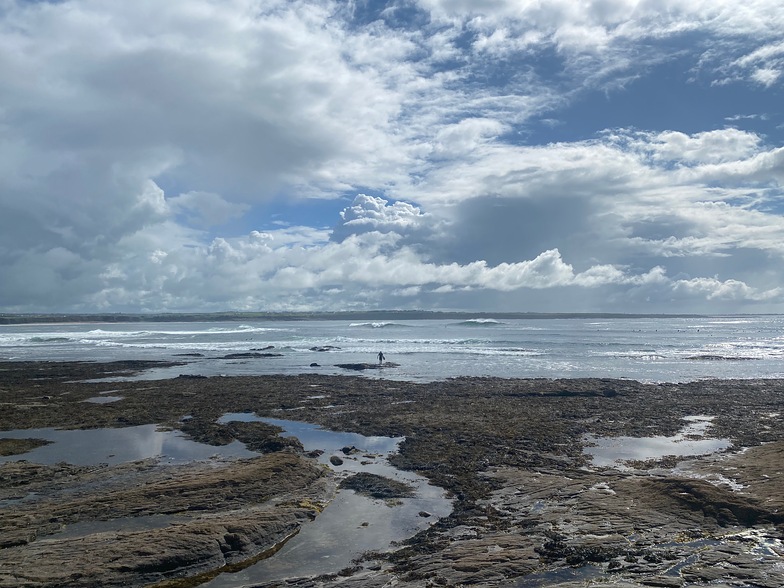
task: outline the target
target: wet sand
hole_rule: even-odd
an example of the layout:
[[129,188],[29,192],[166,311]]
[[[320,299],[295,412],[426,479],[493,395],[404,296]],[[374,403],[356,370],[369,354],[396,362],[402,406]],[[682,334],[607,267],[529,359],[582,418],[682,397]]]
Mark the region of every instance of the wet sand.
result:
[[[84,382],[147,368],[140,361],[109,364],[0,362],[0,430],[53,427],[94,428],[158,424],[217,447],[238,441],[262,455],[251,459],[221,460],[162,469],[151,460],[90,466],[12,462],[0,466],[0,586],[91,586],[196,585],[220,571],[269,555],[323,509],[334,494],[337,480],[296,442],[279,437],[276,427],[260,422],[217,423],[222,414],[237,412],[315,423],[333,430],[406,438],[393,460],[396,467],[416,471],[454,497],[453,513],[386,553],[372,553],[330,576],[291,579],[295,586],[461,586],[584,586],[597,581],[609,586],[783,586],[781,559],[784,524],[783,380],[720,381],[651,385],[624,380],[517,380],[463,378],[426,384],[332,376],[178,378],[160,381]],[[606,437],[673,440],[672,453],[599,467],[591,462],[591,445]],[[721,439],[730,447],[712,455],[680,456],[684,442]],[[17,442],[3,441],[0,431],[0,454],[27,450]],[[121,397],[110,402],[88,401],[102,396]],[[695,416],[706,426],[688,429]],[[113,519],[122,525],[106,530]]]

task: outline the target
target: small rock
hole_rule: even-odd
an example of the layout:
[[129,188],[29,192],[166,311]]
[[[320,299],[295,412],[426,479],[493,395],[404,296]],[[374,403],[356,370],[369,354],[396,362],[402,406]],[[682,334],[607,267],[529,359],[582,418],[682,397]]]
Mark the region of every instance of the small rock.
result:
[[332,455],[329,459],[329,460],[332,465],[339,466],[343,464],[344,462],[340,457]]

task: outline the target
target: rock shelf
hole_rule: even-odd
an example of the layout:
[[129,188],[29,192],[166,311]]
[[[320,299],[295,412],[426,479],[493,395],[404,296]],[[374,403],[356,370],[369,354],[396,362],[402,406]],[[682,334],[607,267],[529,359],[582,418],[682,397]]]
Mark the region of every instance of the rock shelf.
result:
[[[347,376],[284,376],[189,378],[101,383],[100,377],[152,367],[144,363],[105,364],[0,362],[0,450],[24,452],[3,439],[2,430],[51,427],[80,428],[122,427],[156,423],[217,447],[239,440],[259,453],[259,457],[162,466],[151,460],[113,465],[82,466],[11,461],[0,465],[0,587],[196,585],[220,571],[269,554],[322,509],[334,493],[337,480],[295,441],[280,438],[276,427],[259,423],[218,423],[222,413],[242,412],[314,423],[335,430],[405,438],[392,462],[399,468],[416,471],[454,496],[453,513],[385,553],[367,553],[357,564],[327,576],[291,579],[288,584],[299,587],[537,586],[687,587],[705,585],[725,587],[783,586],[784,476],[784,380],[707,381],[676,384],[646,384],[625,380],[574,380],[465,378],[422,384]],[[708,455],[673,455],[598,467],[584,450],[588,439],[673,437],[696,415],[710,417],[710,426],[693,435],[730,440],[728,449]],[[104,404],[82,402],[109,390],[123,399]],[[379,480],[359,478],[356,486],[374,491]]]

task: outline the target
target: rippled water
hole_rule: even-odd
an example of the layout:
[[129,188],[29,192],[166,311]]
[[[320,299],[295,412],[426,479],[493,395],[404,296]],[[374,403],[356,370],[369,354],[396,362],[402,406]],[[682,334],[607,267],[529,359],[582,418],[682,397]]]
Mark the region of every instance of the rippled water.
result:
[[156,424],[131,427],[81,430],[64,430],[48,428],[0,431],[0,437],[14,439],[41,439],[52,442],[20,455],[0,456],[0,463],[24,459],[33,463],[50,464],[64,462],[76,465],[116,464],[152,458],[159,459],[161,463],[175,464],[218,457],[229,458],[249,457],[259,455],[250,451],[238,441],[219,447],[199,443],[186,438],[180,432],[159,430]]
[[[297,437],[307,451],[322,450],[321,463],[333,469],[341,477],[360,472],[371,473],[409,484],[416,489],[414,497],[386,501],[362,496],[351,490],[342,490],[315,520],[305,524],[297,535],[287,543],[274,557],[263,560],[239,572],[222,574],[204,586],[211,588],[231,588],[294,577],[333,573],[351,565],[353,559],[368,551],[384,551],[389,549],[392,542],[410,537],[451,512],[451,502],[445,497],[443,489],[430,485],[426,479],[413,473],[397,470],[387,462],[388,456],[395,451],[402,439],[328,431],[306,423],[256,417],[245,413],[225,415],[220,421],[243,420],[255,420],[277,425],[284,429],[283,435]],[[361,451],[348,456],[341,450],[345,447],[353,447]],[[329,459],[337,455],[344,462],[340,465],[331,465]],[[428,517],[419,516],[423,512],[429,513]]]
[[684,419],[685,425],[678,434],[670,437],[661,436],[647,437],[587,437],[584,453],[591,456],[593,466],[611,466],[623,468],[626,461],[642,461],[658,459],[668,456],[680,457],[706,455],[726,449],[732,445],[728,439],[707,437],[713,418],[705,416],[692,416]]
[[[232,413],[223,416],[219,421],[262,421],[282,427],[286,436],[296,436],[307,451],[321,450],[320,463],[332,469],[340,479],[359,472],[371,473],[411,485],[415,491],[414,496],[387,501],[364,497],[351,490],[340,490],[316,520],[303,525],[301,531],[274,556],[239,572],[222,574],[205,586],[226,588],[296,576],[335,573],[351,564],[353,559],[370,550],[381,551],[389,549],[392,543],[410,537],[452,511],[452,506],[443,489],[430,485],[426,479],[413,473],[397,470],[386,461],[403,439],[329,431],[307,423],[258,417],[247,413]],[[135,427],[82,430],[35,429],[2,431],[0,437],[16,439],[37,438],[52,442],[19,455],[0,457],[0,462],[23,460],[45,464],[64,462],[77,465],[116,464],[150,458],[158,459],[161,464],[178,464],[213,458],[234,458],[258,456],[237,441],[219,448],[189,440],[176,431],[160,431],[155,424]],[[107,530],[135,530],[161,528],[178,521],[177,517],[150,516],[71,524],[59,537],[76,537]],[[35,500],[34,495],[0,503],[0,508],[12,508],[21,501]],[[339,465],[330,464],[331,456],[339,456],[343,463]],[[341,450],[346,447],[357,449],[348,456]]]
[[[427,382],[457,376],[542,377],[608,377],[655,381],[686,381],[704,378],[784,377],[784,315],[666,318],[541,318],[497,320],[415,320],[395,322],[305,321],[210,322],[106,324],[22,325],[0,326],[0,358],[24,360],[76,360],[159,359],[183,361],[188,365],[149,371],[144,378],[166,378],[182,373],[207,375],[242,374],[348,373],[335,364],[365,362],[374,363],[379,350],[398,366],[362,372],[364,376]],[[273,354],[265,357],[226,358],[235,353]]]

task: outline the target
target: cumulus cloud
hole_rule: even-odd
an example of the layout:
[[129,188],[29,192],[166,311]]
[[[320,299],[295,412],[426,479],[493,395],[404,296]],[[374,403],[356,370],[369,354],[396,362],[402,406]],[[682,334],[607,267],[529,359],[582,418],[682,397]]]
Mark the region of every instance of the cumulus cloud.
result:
[[653,158],[660,161],[677,162],[683,164],[719,163],[744,159],[758,152],[761,142],[760,137],[753,133],[732,128],[702,132],[692,135],[675,131],[669,131],[646,136],[645,147],[650,150]]
[[420,208],[406,202],[400,201],[391,204],[384,198],[358,194],[351,205],[340,212],[340,221],[333,229],[331,238],[336,241],[342,241],[350,236],[369,232],[392,233],[404,238],[404,242],[415,243],[426,242],[437,234],[438,221],[430,214],[421,212]]
[[715,278],[696,278],[689,280],[679,280],[674,283],[672,289],[675,294],[681,294],[692,295],[696,293],[704,296],[709,300],[720,299],[734,301],[754,300],[759,301],[775,300],[780,301],[784,293],[784,289],[776,288],[764,291],[760,291],[738,280],[729,280],[721,281]]
[[[583,310],[661,310],[674,301],[684,311],[781,309],[784,159],[780,114],[765,100],[780,90],[784,48],[784,12],[774,0],[704,1],[610,0],[592,3],[442,0],[378,3],[313,0],[183,0],[110,3],[88,0],[30,2],[7,0],[0,10],[0,310],[94,310],[337,309],[357,307],[484,307],[515,310],[573,304]],[[687,110],[697,119],[641,117],[652,105],[610,101],[672,63],[685,68],[671,111]],[[333,216],[272,222],[269,210],[305,208],[316,199],[335,203]],[[623,115],[602,111],[598,95]],[[728,102],[715,106],[711,92]]]

